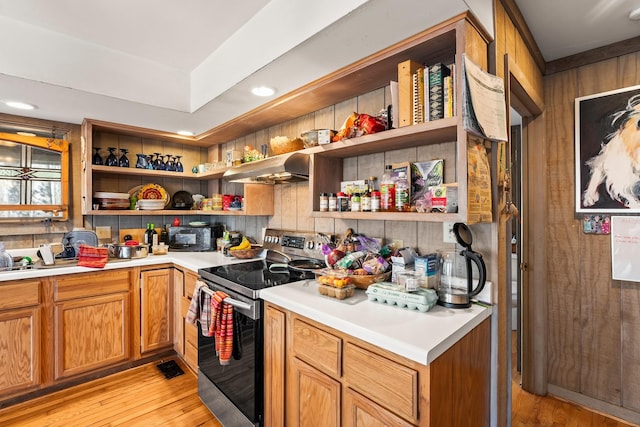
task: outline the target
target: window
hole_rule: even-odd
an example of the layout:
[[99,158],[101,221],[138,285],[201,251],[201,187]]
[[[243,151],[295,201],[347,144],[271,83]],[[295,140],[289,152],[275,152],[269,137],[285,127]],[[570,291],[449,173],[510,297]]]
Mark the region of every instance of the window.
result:
[[32,137],[0,133],[0,219],[39,218],[66,219],[68,214],[68,141],[52,138]]

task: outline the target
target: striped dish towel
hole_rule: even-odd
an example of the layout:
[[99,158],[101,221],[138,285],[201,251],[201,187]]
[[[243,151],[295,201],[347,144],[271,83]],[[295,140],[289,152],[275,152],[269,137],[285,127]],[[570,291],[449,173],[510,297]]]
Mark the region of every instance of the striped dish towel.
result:
[[186,321],[194,325],[198,320],[200,323],[202,336],[213,336],[213,334],[209,332],[211,324],[211,297],[208,293],[201,291],[202,288],[207,286],[203,281],[197,280],[191,301],[187,312]]
[[225,365],[229,364],[232,355],[233,347],[233,336],[234,332],[233,325],[233,306],[224,302],[228,295],[221,291],[216,291],[211,299],[211,315],[212,319],[209,332],[214,334],[215,340],[215,348],[221,365]]

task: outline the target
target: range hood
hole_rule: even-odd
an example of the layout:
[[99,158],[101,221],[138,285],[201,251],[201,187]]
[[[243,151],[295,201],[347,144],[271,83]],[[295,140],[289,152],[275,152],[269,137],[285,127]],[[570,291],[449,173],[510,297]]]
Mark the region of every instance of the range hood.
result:
[[232,182],[274,184],[295,182],[308,180],[309,174],[309,155],[297,152],[292,152],[246,163],[231,168],[224,173],[223,179]]

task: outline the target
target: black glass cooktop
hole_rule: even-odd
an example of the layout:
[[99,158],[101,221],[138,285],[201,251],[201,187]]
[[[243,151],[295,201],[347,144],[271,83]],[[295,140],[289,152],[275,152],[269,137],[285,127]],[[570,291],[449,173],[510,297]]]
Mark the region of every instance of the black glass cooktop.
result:
[[203,279],[229,288],[252,298],[257,298],[257,291],[266,287],[275,286],[300,280],[301,278],[291,274],[287,268],[278,267],[270,271],[267,261],[263,260],[257,260],[244,263],[240,263],[199,269],[198,272]]

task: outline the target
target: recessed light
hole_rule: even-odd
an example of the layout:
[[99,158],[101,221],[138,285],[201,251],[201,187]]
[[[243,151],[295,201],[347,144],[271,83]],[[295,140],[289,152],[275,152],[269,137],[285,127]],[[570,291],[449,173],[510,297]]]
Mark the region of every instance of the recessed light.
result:
[[640,20],[640,8],[636,8],[629,13],[629,19],[632,20],[636,21]]
[[22,102],[16,101],[6,101],[5,104],[10,107],[18,109],[27,110],[32,110],[36,107],[34,105]]
[[36,135],[35,133],[19,131],[20,132],[15,132],[19,135],[24,136],[35,137]]
[[275,93],[275,89],[265,86],[261,86],[257,87],[253,87],[251,91],[254,95],[263,97],[267,97],[272,95]]
[[186,130],[181,130],[176,133],[183,136],[194,136],[194,132]]

